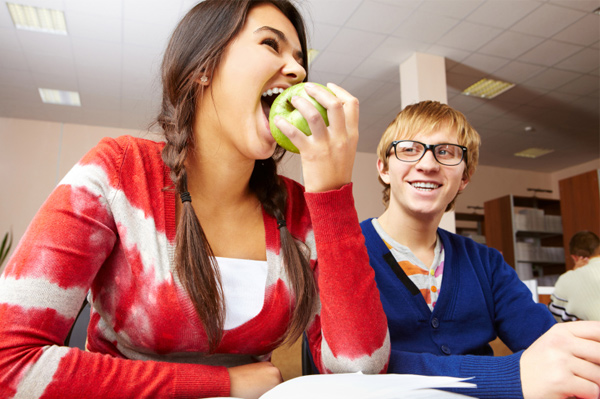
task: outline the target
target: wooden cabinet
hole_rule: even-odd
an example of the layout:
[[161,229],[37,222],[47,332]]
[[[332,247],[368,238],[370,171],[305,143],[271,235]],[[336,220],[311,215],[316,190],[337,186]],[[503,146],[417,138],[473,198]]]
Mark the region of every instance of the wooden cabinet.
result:
[[485,235],[487,245],[501,251],[507,263],[514,267],[522,280],[560,274],[565,271],[565,266],[561,217],[560,201],[533,197],[522,197],[510,195],[485,202],[484,206],[485,222]]
[[564,179],[559,181],[559,187],[561,203],[561,211],[563,218],[563,240],[565,251],[567,269],[572,269],[573,265],[572,261],[569,256],[568,248],[570,239],[577,231],[588,230],[593,232],[600,236],[600,195],[599,178],[600,170],[596,169],[579,175]]

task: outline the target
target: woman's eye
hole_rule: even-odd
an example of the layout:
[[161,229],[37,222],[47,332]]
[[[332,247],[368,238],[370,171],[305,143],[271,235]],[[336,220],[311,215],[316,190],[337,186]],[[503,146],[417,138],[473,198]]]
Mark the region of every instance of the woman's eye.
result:
[[263,44],[267,45],[271,47],[277,52],[279,52],[279,44],[277,41],[277,40],[270,38],[263,40],[262,44]]

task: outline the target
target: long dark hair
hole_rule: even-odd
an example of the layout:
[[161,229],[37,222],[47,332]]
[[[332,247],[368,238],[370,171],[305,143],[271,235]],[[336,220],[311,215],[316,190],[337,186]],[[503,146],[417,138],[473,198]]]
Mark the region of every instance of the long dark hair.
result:
[[[205,72],[214,70],[220,62],[227,46],[237,35],[243,27],[249,11],[258,4],[267,3],[275,5],[293,24],[300,40],[304,57],[304,65],[307,65],[306,35],[302,16],[288,0],[205,0],[189,11],[176,28],[167,47],[162,64],[163,97],[161,110],[157,120],[164,132],[166,143],[162,153],[163,160],[170,169],[175,190],[179,193],[188,192],[188,184],[185,162],[190,146],[194,145],[193,125],[197,103],[203,99],[204,87],[196,82]],[[214,352],[222,339],[225,313],[220,276],[211,247],[190,202],[185,202],[182,206],[176,237],[176,274],[190,296],[207,335],[210,352]],[[316,301],[316,284],[310,267],[309,256],[302,243],[297,242],[285,226],[280,231],[283,263],[294,294],[294,303],[290,303],[291,322],[283,341],[292,342],[299,338],[311,318]],[[260,201],[265,211],[278,220],[285,220],[287,190],[277,174],[277,164],[285,152],[278,146],[273,156],[269,159],[256,161],[249,183],[250,188]]]

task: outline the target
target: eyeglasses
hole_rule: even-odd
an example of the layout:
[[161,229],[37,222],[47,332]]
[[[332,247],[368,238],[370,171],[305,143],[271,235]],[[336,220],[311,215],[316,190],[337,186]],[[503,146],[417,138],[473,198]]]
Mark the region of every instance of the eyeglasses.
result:
[[448,144],[448,143],[432,145],[410,140],[398,140],[392,142],[388,149],[388,157],[392,147],[397,159],[404,162],[416,162],[423,158],[427,150],[431,150],[437,162],[446,166],[455,166],[461,163],[467,152],[467,148],[456,144]]

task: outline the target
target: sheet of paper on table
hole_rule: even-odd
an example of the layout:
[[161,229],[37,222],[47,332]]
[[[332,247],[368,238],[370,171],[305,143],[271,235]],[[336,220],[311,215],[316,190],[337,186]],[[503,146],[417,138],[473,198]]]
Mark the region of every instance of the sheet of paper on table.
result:
[[469,396],[443,391],[435,388],[472,388],[476,386],[464,379],[449,377],[396,374],[368,375],[359,373],[352,373],[304,376],[291,379],[279,385],[262,395],[260,399],[401,399],[405,398],[416,399],[440,399],[465,398]]

